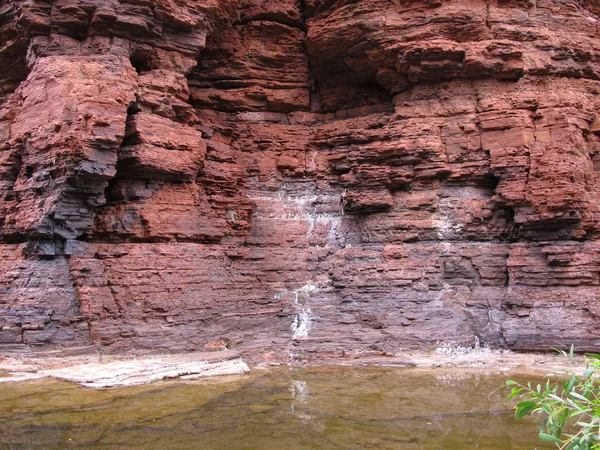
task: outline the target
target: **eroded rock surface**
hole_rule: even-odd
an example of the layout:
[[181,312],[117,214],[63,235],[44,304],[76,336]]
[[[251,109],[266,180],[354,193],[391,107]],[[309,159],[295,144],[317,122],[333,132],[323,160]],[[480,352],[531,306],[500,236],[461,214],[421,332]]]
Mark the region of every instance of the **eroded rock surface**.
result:
[[480,343],[523,350],[542,350],[572,343],[582,350],[600,345],[600,74],[599,5],[590,0],[377,0],[365,1],[299,0],[123,1],[60,0],[54,1],[1,1],[0,25],[0,350],[9,351],[60,349],[75,351],[180,351],[235,348],[256,359],[276,360],[397,354],[403,350],[433,348],[441,342]]

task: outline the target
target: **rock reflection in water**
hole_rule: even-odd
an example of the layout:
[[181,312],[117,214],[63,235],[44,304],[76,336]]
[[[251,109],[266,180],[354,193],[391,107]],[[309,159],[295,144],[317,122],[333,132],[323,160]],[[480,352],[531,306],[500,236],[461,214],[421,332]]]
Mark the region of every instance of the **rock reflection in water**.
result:
[[104,390],[91,390],[65,383],[46,380],[2,386],[0,393],[0,449],[66,449],[70,448],[103,449],[291,449],[516,449],[553,448],[539,444],[535,424],[515,420],[511,411],[503,404],[501,391],[487,396],[506,379],[506,374],[457,369],[437,370],[374,368],[323,367],[302,369],[276,369],[265,372],[255,371],[247,376],[219,380],[187,382],[174,381],[133,388]]

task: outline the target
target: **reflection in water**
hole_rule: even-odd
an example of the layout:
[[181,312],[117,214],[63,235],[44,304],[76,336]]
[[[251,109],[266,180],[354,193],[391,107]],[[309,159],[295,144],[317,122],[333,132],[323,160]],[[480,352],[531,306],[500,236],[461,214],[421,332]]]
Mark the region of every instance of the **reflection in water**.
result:
[[301,412],[297,413],[295,409],[297,403],[303,404],[307,402],[309,391],[306,381],[293,380],[291,381],[290,390],[292,397],[291,412],[297,417],[303,420],[310,420],[314,418],[309,415],[305,414]]
[[0,449],[65,449],[74,448],[97,449],[300,449],[523,449],[546,448],[538,441],[536,426],[530,422],[514,420],[512,412],[502,401],[502,392],[490,393],[506,379],[507,374],[458,369],[421,370],[415,369],[323,367],[294,369],[284,368],[263,372],[256,371],[245,377],[188,382],[173,381],[132,388],[104,390],[91,390],[58,381],[43,380],[25,383],[0,385]]
[[290,391],[292,394],[292,398],[294,402],[305,403],[308,397],[309,393],[308,385],[306,381],[292,380],[290,387]]

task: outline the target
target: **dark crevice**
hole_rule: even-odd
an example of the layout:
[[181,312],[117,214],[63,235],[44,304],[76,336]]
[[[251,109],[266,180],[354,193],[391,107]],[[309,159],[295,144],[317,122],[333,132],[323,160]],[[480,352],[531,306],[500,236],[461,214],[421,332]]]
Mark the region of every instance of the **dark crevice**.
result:
[[7,97],[14,92],[30,73],[30,69],[27,64],[26,57],[29,46],[29,37],[19,26],[19,17],[22,13],[21,7],[15,2],[2,2],[2,10],[0,16],[0,43],[2,43],[0,53],[0,104],[2,104]]
[[401,192],[411,192],[412,188],[411,184],[407,182],[408,183],[401,184],[397,184],[391,187],[390,188],[390,192],[393,194]]
[[[311,57],[306,44],[306,35],[305,33],[305,38],[302,43],[306,56],[308,68],[308,72],[310,79],[309,93],[310,97],[310,111],[316,113],[322,113],[322,108],[319,83],[315,75],[312,65]],[[306,33],[309,33],[306,24],[306,7],[305,0],[299,0],[299,7],[301,15],[301,19]]]
[[503,240],[510,243],[519,241],[521,237],[521,227],[515,221],[515,212],[513,208],[509,207],[498,208],[497,214],[501,217],[503,217],[506,222],[506,228],[505,232],[502,237]]
[[[115,195],[113,193],[117,182],[117,178],[112,178],[108,183],[104,191],[105,203],[107,205],[109,205],[115,203],[117,199]],[[118,174],[118,170],[117,168],[117,172]]]
[[[131,102],[127,108],[126,127],[125,135],[118,149],[131,145],[134,145],[140,143],[140,138],[137,132],[128,134],[130,124],[133,116],[134,116],[141,111],[139,104],[135,102]],[[104,192],[105,204],[110,204],[122,200],[115,195],[117,185],[123,178],[124,167],[123,166],[123,161],[118,159],[116,165],[116,175],[108,182]]]
[[[7,152],[9,156],[6,161],[8,167],[4,172],[0,172],[0,178],[3,178],[3,190],[0,192],[3,197],[1,200],[4,214],[8,215],[12,213],[20,201],[19,196],[14,190],[14,186],[19,177],[24,170],[23,166],[28,156],[22,143],[19,143],[11,149],[7,149],[0,153]],[[21,231],[16,230],[10,226],[6,227],[6,216],[0,217],[0,242],[5,243],[19,243],[26,242],[27,238]],[[30,176],[33,174],[33,170],[28,165]]]
[[26,166],[23,172],[25,177],[26,178],[28,179],[32,177],[34,173],[34,167],[29,165],[27,166]]
[[117,194],[118,190],[118,184],[122,178],[122,162],[118,159],[120,149],[127,145],[132,145],[139,137],[136,133],[132,133],[132,135],[128,137],[128,130],[131,119],[134,115],[141,111],[138,104],[135,102],[131,102],[128,106],[126,113],[126,126],[125,135],[117,151],[117,162],[115,166],[115,174],[111,179],[107,181],[106,185],[103,191],[104,203],[93,209],[93,224],[91,229],[87,230],[78,237],[78,239],[85,241],[91,240],[90,236],[94,235],[95,230],[97,223],[98,216],[106,206],[117,203],[121,200]]
[[141,112],[141,109],[138,103],[134,102],[131,102],[128,107],[127,112],[127,114],[128,118],[133,115],[137,114],[137,113]]
[[488,188],[491,190],[495,190],[499,184],[500,180],[499,178],[490,173],[488,173],[483,176],[481,184],[482,187]]
[[125,147],[139,144],[141,142],[140,138],[139,133],[136,132],[126,136],[123,140],[122,143],[121,147]]
[[319,83],[319,94],[323,112],[330,113],[368,106],[383,105],[387,105],[390,112],[393,112],[392,100],[392,96],[374,80],[369,80],[361,82],[356,80],[352,80],[346,77],[339,77],[331,78],[322,74],[321,76],[317,75],[316,79]]
[[[132,117],[141,111],[138,104],[133,101],[129,106],[127,110],[127,114],[125,135],[121,143],[120,148],[135,145],[141,143],[139,132],[135,131],[135,127],[132,126]],[[118,165],[120,161],[116,164]]]
[[130,57],[130,61],[132,65],[135,69],[138,74],[143,74],[141,73],[147,72],[153,69],[152,62],[152,56],[150,52],[139,50],[135,50]]
[[0,243],[7,244],[20,244],[25,243],[28,241],[28,237],[22,233],[15,233],[7,234],[3,233],[0,237]]

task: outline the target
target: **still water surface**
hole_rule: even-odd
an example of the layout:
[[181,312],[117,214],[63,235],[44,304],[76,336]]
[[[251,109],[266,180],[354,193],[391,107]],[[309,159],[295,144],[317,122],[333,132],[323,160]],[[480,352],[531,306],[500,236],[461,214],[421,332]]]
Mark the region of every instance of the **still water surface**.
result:
[[246,376],[199,381],[167,381],[139,387],[102,390],[92,390],[53,380],[41,380],[23,383],[0,384],[0,449],[191,449],[538,449],[555,447],[539,444],[535,423],[514,419],[512,411],[502,402],[503,392],[490,393],[505,381],[507,374],[460,369],[442,369],[436,370],[350,367],[320,367],[316,368],[280,368],[263,371],[257,370]]

